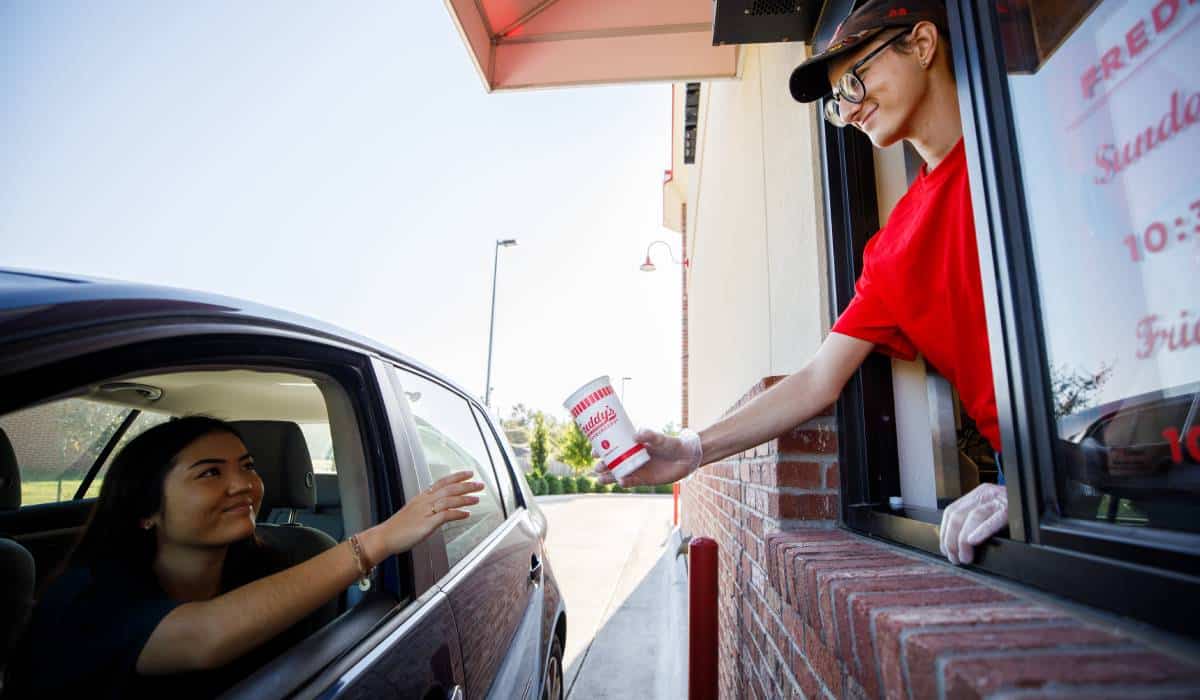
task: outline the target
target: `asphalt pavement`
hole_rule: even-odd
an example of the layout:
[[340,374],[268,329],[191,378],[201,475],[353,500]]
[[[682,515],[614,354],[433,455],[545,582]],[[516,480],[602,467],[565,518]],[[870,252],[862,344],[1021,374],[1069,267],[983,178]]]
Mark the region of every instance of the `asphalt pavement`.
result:
[[681,620],[680,605],[686,606],[686,600],[679,597],[686,587],[680,576],[683,559],[675,560],[676,541],[672,537],[672,497],[668,495],[585,495],[538,497],[538,501],[548,520],[547,547],[552,567],[567,606],[568,631],[564,657],[567,697],[579,700],[597,698],[676,698],[683,689],[681,669],[686,668],[686,620]]

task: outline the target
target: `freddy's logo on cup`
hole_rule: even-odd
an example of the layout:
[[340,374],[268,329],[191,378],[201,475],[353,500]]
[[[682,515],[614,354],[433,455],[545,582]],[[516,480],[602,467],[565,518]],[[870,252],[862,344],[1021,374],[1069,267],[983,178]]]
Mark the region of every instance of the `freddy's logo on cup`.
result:
[[644,446],[633,440],[634,428],[623,407],[613,391],[609,377],[603,376],[581,387],[564,404],[581,430],[586,436],[607,466],[620,479],[644,465],[650,458]]
[[[607,407],[602,410],[595,413],[584,423],[580,425],[580,429],[583,431],[590,441],[602,430],[608,427],[617,420],[617,411],[611,407]],[[605,439],[601,444],[602,450],[604,444],[609,442]]]

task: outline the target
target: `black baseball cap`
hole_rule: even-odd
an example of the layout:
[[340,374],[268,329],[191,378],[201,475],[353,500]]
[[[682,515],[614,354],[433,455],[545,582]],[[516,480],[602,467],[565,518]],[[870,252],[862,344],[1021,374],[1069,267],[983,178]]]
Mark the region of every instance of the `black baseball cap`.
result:
[[943,0],[868,0],[850,13],[837,28],[829,43],[795,69],[790,77],[790,91],[795,100],[806,103],[812,102],[829,94],[833,90],[827,75],[826,62],[832,58],[855,49],[874,37],[882,30],[889,27],[910,27],[922,21],[930,21],[944,31],[947,26],[945,7]]

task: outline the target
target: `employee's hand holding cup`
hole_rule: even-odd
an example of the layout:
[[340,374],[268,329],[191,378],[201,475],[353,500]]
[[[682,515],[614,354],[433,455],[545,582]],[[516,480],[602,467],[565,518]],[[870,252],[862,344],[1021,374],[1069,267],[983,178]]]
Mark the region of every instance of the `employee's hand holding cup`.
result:
[[595,471],[600,482],[606,484],[618,482],[623,486],[660,484],[673,482],[687,475],[701,463],[700,438],[693,432],[685,429],[679,439],[649,430],[636,432],[620,400],[613,390],[608,376],[602,376],[582,386],[565,401],[564,406],[592,445],[592,455],[601,461]]
[[[633,473],[618,479],[602,460],[595,469],[598,481],[605,484],[619,482],[622,487],[673,483],[687,476],[700,466],[702,458],[701,442],[698,434],[685,428],[678,437],[669,436],[654,430],[642,429],[633,434],[634,440],[645,446],[650,459]],[[602,457],[593,447],[593,457]]]

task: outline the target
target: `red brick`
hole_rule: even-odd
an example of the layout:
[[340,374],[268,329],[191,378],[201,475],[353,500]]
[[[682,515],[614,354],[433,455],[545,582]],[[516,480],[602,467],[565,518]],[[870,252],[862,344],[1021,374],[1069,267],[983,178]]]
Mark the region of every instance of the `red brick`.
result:
[[1194,665],[1186,665],[1162,654],[1140,649],[1123,652],[1104,650],[1093,652],[1037,653],[1015,656],[986,656],[948,660],[944,667],[946,698],[982,698],[1000,689],[1011,688],[1036,689],[1048,683],[1096,684],[1111,683],[1132,683],[1145,684],[1184,680],[1191,681],[1200,678],[1200,668]]
[[809,489],[822,489],[825,483],[823,478],[826,465],[817,462],[803,461],[780,461],[774,471],[776,475],[774,481],[779,487],[789,487]]
[[856,656],[852,623],[848,602],[854,596],[870,593],[907,592],[934,589],[938,591],[972,585],[963,578],[949,574],[944,574],[932,567],[911,566],[898,568],[864,572],[857,576],[834,580],[821,592],[820,609],[823,624],[832,626],[837,643],[837,648],[848,668],[859,674],[863,674],[864,666]]
[[871,696],[867,692],[852,676],[847,676],[845,680],[843,696],[844,700],[870,700]]
[[1013,628],[992,628],[961,630],[948,629],[910,634],[903,641],[903,659],[908,673],[910,697],[933,697],[937,694],[938,676],[936,664],[939,657],[946,654],[995,649],[1016,650],[1072,645],[1079,646],[1120,643],[1122,638],[1102,630],[1073,623],[1048,626],[1044,625]]
[[820,681],[806,659],[803,654],[795,654],[795,662],[791,669],[800,687],[805,698],[815,698],[822,697],[823,693]]
[[[929,626],[964,625],[989,625],[1008,622],[1024,622],[1065,619],[1064,613],[1030,605],[975,604],[962,606],[936,606],[902,609],[880,609],[873,613],[857,599],[851,604],[856,626],[866,617],[873,623],[873,635],[858,637],[858,651],[865,667],[875,662],[884,672],[884,695],[888,698],[902,698],[906,695],[903,684],[896,685],[889,669],[898,669],[901,660],[900,637],[903,632]],[[873,636],[874,656],[864,653],[863,644],[870,641]]]
[[838,463],[828,465],[825,473],[824,482],[825,489],[841,489],[840,470]]
[[835,520],[838,515],[839,498],[836,494],[800,494],[780,493],[776,492],[770,495],[767,505],[767,514],[771,517],[781,519],[816,520]]
[[808,623],[825,635],[820,623],[819,599],[823,586],[823,582],[838,574],[846,576],[857,577],[871,570],[889,570],[912,565],[914,561],[892,554],[884,549],[872,547],[853,556],[807,558],[803,565],[805,602],[805,616]]
[[810,665],[831,692],[836,697],[841,695],[842,687],[842,669],[834,653],[821,642],[811,629],[805,629],[805,653]]
[[880,553],[880,549],[850,542],[832,542],[822,545],[814,542],[811,551],[800,549],[793,552],[793,557],[785,574],[789,582],[791,599],[804,618],[815,625],[815,618],[810,613],[809,606],[815,604],[816,596],[805,574],[806,568],[814,563],[827,560],[844,560],[860,556]]
[[836,454],[838,450],[838,443],[836,430],[826,427],[809,428],[805,427],[799,427],[780,436],[776,441],[778,452],[783,453]]

